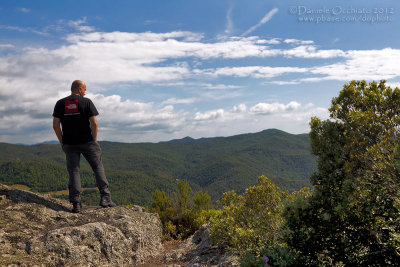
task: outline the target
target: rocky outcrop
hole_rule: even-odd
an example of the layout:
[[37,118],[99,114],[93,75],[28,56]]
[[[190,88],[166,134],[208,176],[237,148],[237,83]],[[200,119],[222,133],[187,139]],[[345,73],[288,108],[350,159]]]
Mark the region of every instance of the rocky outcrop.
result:
[[0,266],[16,265],[21,266],[130,266],[139,265],[150,257],[154,257],[162,253],[162,227],[158,215],[146,212],[140,207],[116,207],[112,208],[84,207],[82,213],[74,214],[69,211],[71,207],[67,202],[21,190],[13,189],[0,184]]
[[217,246],[213,244],[210,238],[210,231],[208,225],[203,225],[202,227],[180,245],[178,249],[168,252],[164,257],[164,262],[168,263],[169,262],[181,261],[186,263],[185,266],[190,267],[203,267],[207,266],[214,267],[229,267],[240,266],[238,261],[238,257],[226,252],[224,248]]

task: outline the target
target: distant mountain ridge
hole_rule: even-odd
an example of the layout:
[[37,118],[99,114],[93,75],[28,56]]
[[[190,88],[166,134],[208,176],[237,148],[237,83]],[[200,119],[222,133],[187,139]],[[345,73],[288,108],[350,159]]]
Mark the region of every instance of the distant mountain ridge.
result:
[[[105,141],[100,143],[103,151],[103,159],[112,192],[118,202],[126,204],[132,203],[143,204],[148,204],[156,188],[169,192],[176,191],[176,179],[187,179],[194,191],[199,190],[207,191],[215,200],[221,197],[222,193],[231,190],[242,192],[249,186],[255,184],[258,176],[265,175],[284,189],[295,190],[305,186],[309,186],[309,177],[316,168],[316,162],[315,157],[311,155],[308,134],[293,135],[276,129],[270,129],[255,133],[242,134],[228,137],[218,137],[194,139],[190,137],[157,143],[122,143]],[[56,191],[66,189],[68,184],[68,177],[65,166],[65,156],[59,145],[45,144],[29,146],[0,143],[0,182],[8,184],[24,184],[37,191]],[[88,188],[95,187],[95,182],[87,163],[82,160],[82,180],[83,186]],[[86,190],[83,197],[89,203],[94,203],[98,201],[97,191],[93,190]]]

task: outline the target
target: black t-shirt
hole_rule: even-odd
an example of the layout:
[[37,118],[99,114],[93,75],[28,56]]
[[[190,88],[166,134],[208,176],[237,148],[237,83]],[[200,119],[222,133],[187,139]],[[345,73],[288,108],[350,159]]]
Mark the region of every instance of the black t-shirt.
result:
[[64,144],[81,144],[93,141],[93,137],[92,137],[89,118],[93,116],[97,116],[99,114],[96,108],[90,99],[81,96],[75,95],[71,95],[59,100],[56,104],[54,109],[53,116],[59,118],[61,122],[63,135],[62,140]]

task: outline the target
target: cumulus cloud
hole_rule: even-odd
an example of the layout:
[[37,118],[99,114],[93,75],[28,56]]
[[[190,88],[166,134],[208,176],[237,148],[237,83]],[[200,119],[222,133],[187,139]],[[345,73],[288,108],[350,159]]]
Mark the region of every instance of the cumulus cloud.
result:
[[400,66],[398,63],[400,60],[400,49],[387,48],[379,50],[352,50],[348,51],[336,50],[319,50],[314,46],[300,46],[292,49],[279,51],[280,54],[286,57],[315,58],[335,58],[342,59],[337,62],[332,64],[320,65],[312,67],[280,67],[258,66],[232,67],[227,67],[212,69],[193,70],[196,74],[208,75],[216,77],[221,76],[250,77],[268,79],[274,78],[289,73],[300,73],[305,77],[294,80],[277,81],[270,81],[270,83],[282,85],[293,84],[298,84],[304,82],[318,82],[326,80],[330,80],[347,81],[356,79],[361,80],[375,80],[386,79],[388,80],[400,77]]
[[[0,54],[0,142],[26,142],[31,143],[55,139],[51,126],[51,116],[56,100],[69,94],[70,82],[78,77],[88,83],[88,90],[100,112],[100,139],[132,142],[166,140],[189,135],[195,137],[219,135],[261,130],[273,127],[292,132],[306,131],[310,114],[325,115],[327,110],[316,107],[304,106],[295,101],[287,103],[243,103],[243,91],[248,89],[244,83],[236,83],[231,77],[264,79],[256,82],[283,85],[330,80],[347,81],[353,79],[379,80],[383,78],[396,82],[400,75],[400,50],[391,48],[376,50],[324,50],[310,42],[293,39],[264,39],[257,37],[233,37],[221,40],[205,41],[203,34],[181,31],[161,33],[89,32],[85,30],[86,18],[70,24],[80,33],[69,34],[64,45],[55,48],[35,47],[26,47],[10,54]],[[117,96],[113,90],[122,84],[126,87],[121,90],[145,90],[157,88],[157,100],[137,101],[129,100],[130,92],[124,91]],[[286,62],[295,57],[303,59],[330,59],[329,64],[313,63],[297,66]],[[263,60],[266,64],[248,65],[243,59],[269,58],[282,58],[282,65],[274,66],[272,60]],[[210,101],[210,110],[188,110],[186,105]],[[13,44],[0,44],[0,49],[14,49]],[[217,100],[229,98],[232,108],[227,108],[225,102]],[[173,88],[164,92],[158,87]],[[293,80],[283,78],[290,75],[295,76]],[[12,30],[29,31],[22,28],[16,28]],[[178,96],[184,91],[186,97]],[[195,60],[205,64],[194,64]]]
[[244,104],[238,104],[240,105],[235,105],[232,109],[233,112],[236,112],[243,113],[247,111],[247,106]]
[[219,109],[206,111],[197,113],[199,120],[189,120],[190,123],[185,127],[185,135],[181,135],[181,137],[185,136],[200,137],[228,136],[237,134],[260,131],[271,128],[275,128],[294,133],[305,133],[309,132],[309,121],[312,116],[316,116],[322,119],[327,119],[329,113],[326,108],[316,107],[310,103],[303,105],[294,101],[287,104],[275,103],[278,106],[282,105],[285,108],[278,108],[268,114],[261,116],[247,108],[245,104],[234,105],[232,109]]
[[223,109],[216,109],[218,110],[214,110],[203,112],[205,113],[197,112],[196,113],[194,119],[194,120],[198,121],[215,120],[221,118],[223,118],[224,114],[225,113]]
[[323,66],[314,67],[310,72],[319,76],[301,79],[301,81],[307,81],[336,80],[342,81],[355,80],[371,80],[392,79],[400,76],[400,65],[397,63],[400,62],[400,49],[385,48],[380,50],[355,50],[347,51],[345,61],[335,63]]
[[250,108],[250,112],[257,114],[266,115],[273,113],[279,112],[290,111],[298,109],[301,105],[301,104],[295,101],[293,101],[289,103],[285,105],[286,104],[276,103],[259,103],[254,106]]
[[[67,36],[68,44],[55,49],[39,48],[27,49],[25,53],[4,59],[3,67],[13,76],[17,73],[30,74],[45,72],[47,76],[57,80],[65,80],[75,76],[86,77],[87,81],[98,83],[127,82],[151,82],[181,80],[192,75],[215,75],[266,78],[276,77],[284,73],[304,73],[308,69],[296,67],[280,67],[258,66],[230,67],[211,69],[191,69],[190,64],[183,64],[178,60],[192,58],[206,60],[215,58],[230,59],[237,59],[251,57],[269,57],[282,55],[288,57],[319,58],[328,58],[345,56],[345,52],[338,50],[319,50],[314,46],[300,46],[286,50],[270,48],[266,43],[279,43],[277,39],[263,40],[257,37],[238,37],[215,43],[200,42],[202,34],[178,31],[166,33],[129,33],[115,32],[107,33],[95,32],[72,34]],[[74,22],[78,28],[86,20],[80,20]],[[176,62],[166,63],[174,59]]]

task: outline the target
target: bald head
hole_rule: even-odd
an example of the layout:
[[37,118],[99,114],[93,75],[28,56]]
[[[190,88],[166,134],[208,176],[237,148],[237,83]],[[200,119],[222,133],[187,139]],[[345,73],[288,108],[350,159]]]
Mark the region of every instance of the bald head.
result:
[[78,91],[80,87],[84,86],[86,84],[83,81],[79,80],[75,80],[75,82],[74,80],[71,86],[71,91]]
[[83,81],[79,80],[74,80],[71,86],[71,90],[72,94],[78,94],[82,96],[86,95],[85,94],[86,89],[86,85]]

